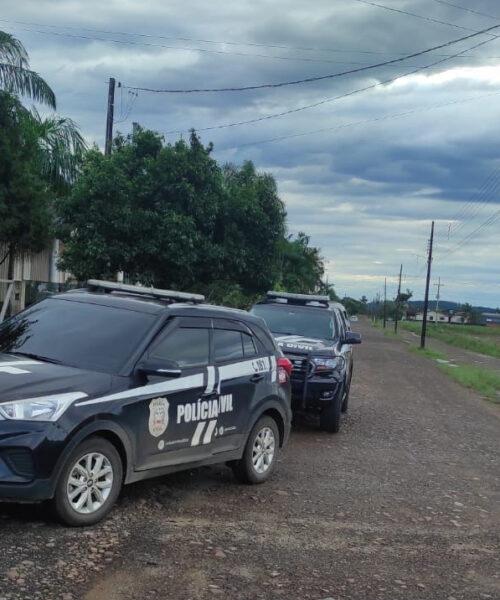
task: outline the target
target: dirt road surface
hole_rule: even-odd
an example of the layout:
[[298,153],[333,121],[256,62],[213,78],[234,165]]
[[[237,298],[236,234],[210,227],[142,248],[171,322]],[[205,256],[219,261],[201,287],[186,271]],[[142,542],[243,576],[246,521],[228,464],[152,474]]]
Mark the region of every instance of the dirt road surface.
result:
[[500,410],[449,380],[432,362],[409,353],[405,342],[389,339],[362,321],[357,328],[363,333],[364,343],[356,352],[356,366],[350,411],[340,434],[330,435],[305,424],[296,427],[273,480],[263,486],[247,487],[235,484],[227,467],[208,468],[135,485],[126,489],[110,520],[87,530],[66,529],[50,521],[41,507],[0,505],[0,599],[83,600],[202,600],[221,597],[233,600],[321,600],[325,599],[380,600],[461,600],[500,599]]

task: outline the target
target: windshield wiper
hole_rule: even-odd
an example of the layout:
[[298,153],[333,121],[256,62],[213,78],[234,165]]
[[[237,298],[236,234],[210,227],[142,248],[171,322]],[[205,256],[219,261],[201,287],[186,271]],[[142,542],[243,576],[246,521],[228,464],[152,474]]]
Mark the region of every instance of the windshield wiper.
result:
[[33,359],[34,360],[39,360],[43,362],[46,362],[56,364],[63,364],[63,362],[59,360],[43,356],[33,353],[23,352],[19,352],[16,351],[12,352],[7,352],[7,354],[18,356],[22,356]]

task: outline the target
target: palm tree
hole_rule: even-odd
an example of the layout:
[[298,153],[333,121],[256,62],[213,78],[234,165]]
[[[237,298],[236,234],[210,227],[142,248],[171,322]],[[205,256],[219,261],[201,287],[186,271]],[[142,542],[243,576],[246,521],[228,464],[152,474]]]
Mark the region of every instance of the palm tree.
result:
[[41,76],[35,72],[29,69],[29,57],[22,43],[11,35],[0,30],[0,88],[8,92],[31,98],[33,100],[49,106],[54,109],[56,108],[56,100],[54,92]]
[[40,151],[40,166],[42,174],[57,195],[63,195],[67,193],[77,178],[82,161],[83,155],[87,146],[73,119],[56,116],[58,115],[42,117],[34,107],[25,116],[25,127],[31,131],[38,141]]

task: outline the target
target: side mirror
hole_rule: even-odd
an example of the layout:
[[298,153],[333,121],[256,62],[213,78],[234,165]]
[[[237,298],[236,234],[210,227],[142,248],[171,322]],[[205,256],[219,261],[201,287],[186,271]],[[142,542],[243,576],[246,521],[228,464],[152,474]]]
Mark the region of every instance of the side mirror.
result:
[[172,378],[181,377],[182,371],[178,363],[174,361],[167,360],[153,359],[152,358],[144,361],[138,367],[140,372],[148,376],[155,376],[168,378],[168,377]]
[[346,344],[354,345],[355,344],[361,344],[362,339],[360,333],[353,332],[349,330],[346,334],[345,341]]

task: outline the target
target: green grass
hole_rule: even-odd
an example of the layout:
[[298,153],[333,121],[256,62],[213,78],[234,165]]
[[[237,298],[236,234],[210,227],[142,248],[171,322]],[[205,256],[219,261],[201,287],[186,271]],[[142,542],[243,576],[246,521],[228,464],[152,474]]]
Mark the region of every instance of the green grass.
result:
[[[383,332],[386,337],[393,339],[401,339],[400,334],[394,333],[394,322],[387,322],[385,330],[383,327],[383,321],[379,320],[375,320],[377,321],[372,322],[372,326],[378,328]],[[398,326],[402,325],[399,321]]]
[[[477,326],[465,326],[457,325],[428,323],[427,328],[427,333],[428,337],[438,339],[444,342],[457,347],[494,357],[500,358],[500,336],[495,335],[494,330]],[[422,324],[413,322],[404,321],[400,324],[403,329],[416,333],[420,333]],[[481,336],[490,335],[490,339],[481,339]],[[498,337],[498,341],[494,338]]]
[[446,364],[442,364],[438,366],[453,379],[460,384],[476,391],[490,400],[496,403],[500,403],[500,373],[495,372],[484,368],[471,365],[461,365],[458,367],[452,367]]
[[448,358],[444,354],[438,351],[427,348],[422,349],[418,346],[411,345],[409,347],[409,351],[414,354],[427,357],[427,358],[436,360],[440,359],[441,360],[445,360]]

